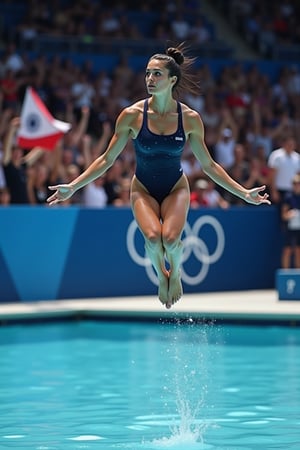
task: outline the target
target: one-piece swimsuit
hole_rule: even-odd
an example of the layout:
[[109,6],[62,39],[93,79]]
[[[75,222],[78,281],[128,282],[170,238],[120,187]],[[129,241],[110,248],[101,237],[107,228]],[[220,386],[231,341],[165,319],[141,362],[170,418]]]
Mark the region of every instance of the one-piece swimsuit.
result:
[[136,177],[145,187],[151,196],[155,198],[159,204],[166,198],[182,175],[181,158],[186,140],[183,125],[181,104],[177,101],[178,126],[175,133],[168,135],[162,135],[154,133],[148,128],[148,99],[144,101],[143,118],[143,122],[137,137],[133,140],[136,154]]

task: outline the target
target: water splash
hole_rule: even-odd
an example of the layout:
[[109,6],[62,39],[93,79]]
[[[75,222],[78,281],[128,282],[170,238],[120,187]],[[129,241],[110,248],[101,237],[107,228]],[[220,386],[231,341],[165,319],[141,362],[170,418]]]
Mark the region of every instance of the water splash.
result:
[[189,429],[185,431],[180,430],[177,434],[176,432],[169,437],[164,437],[159,439],[155,439],[150,443],[144,443],[143,449],[156,449],[160,450],[164,449],[181,450],[204,450],[213,449],[214,447],[210,445],[204,443],[202,439],[197,430],[194,431]]
[[[174,413],[174,402],[176,407],[176,420],[174,414],[170,427],[171,436],[153,440],[149,448],[149,441],[146,448],[161,449],[167,448],[178,449],[211,449],[213,447],[204,443],[204,435],[207,428],[213,424],[208,421],[203,419],[209,406],[207,400],[209,389],[210,370],[211,356],[208,344],[207,327],[197,327],[192,319],[187,321],[183,324],[178,321],[175,324],[173,337],[168,344],[168,347],[164,354],[170,359],[170,373],[165,374],[165,378],[169,381],[169,385],[164,387],[162,398],[166,396],[164,404],[168,409],[172,408]],[[188,325],[190,333],[187,341],[186,337],[186,328]]]
[[196,417],[201,407],[202,401],[199,401],[195,409],[191,409],[191,404],[189,400],[185,398],[181,397],[181,393],[180,390],[177,394],[177,408],[180,419],[180,423],[171,427],[172,436],[180,440],[182,436],[184,439],[193,440],[193,442],[203,442],[203,435],[207,427],[206,423],[197,421]]
[[151,442],[145,441],[141,443],[119,444],[112,446],[115,448],[121,448],[130,450],[134,449],[147,450],[162,450],[166,449],[177,450],[223,450],[207,444],[192,441],[188,437],[185,439],[182,437],[179,439],[173,437],[168,438],[166,437],[160,439],[156,439]]
[[149,448],[162,450],[160,449],[166,449],[170,448],[173,450],[187,450],[187,448],[190,450],[206,450],[214,448],[209,445],[195,441],[193,436],[170,436],[172,437],[154,440],[151,444],[151,447],[147,446]]

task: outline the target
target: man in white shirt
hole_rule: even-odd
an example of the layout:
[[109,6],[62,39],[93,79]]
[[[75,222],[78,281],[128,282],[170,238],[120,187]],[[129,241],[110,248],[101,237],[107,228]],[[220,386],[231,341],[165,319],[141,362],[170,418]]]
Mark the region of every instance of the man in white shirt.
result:
[[218,163],[226,170],[230,169],[234,162],[234,149],[236,144],[236,140],[231,129],[228,126],[221,131],[221,135],[219,140],[215,145],[215,158]]
[[268,160],[268,165],[270,169],[270,195],[273,203],[281,204],[286,194],[292,192],[292,180],[296,174],[300,173],[300,155],[296,150],[296,141],[293,135],[286,135],[282,141],[282,146],[271,153]]
[[74,103],[76,109],[80,110],[81,108],[86,107],[92,108],[93,98],[96,92],[92,84],[88,79],[87,75],[83,70],[79,76],[77,80],[72,84],[71,88],[71,92]]
[[88,185],[84,188],[83,200],[83,204],[85,207],[96,208],[102,208],[106,207],[108,198],[104,187],[104,178],[100,177]]
[[5,67],[6,70],[10,70],[14,73],[18,73],[19,72],[23,69],[25,65],[23,59],[16,49],[16,45],[12,42],[7,45],[6,49],[6,53],[4,57],[4,61]]

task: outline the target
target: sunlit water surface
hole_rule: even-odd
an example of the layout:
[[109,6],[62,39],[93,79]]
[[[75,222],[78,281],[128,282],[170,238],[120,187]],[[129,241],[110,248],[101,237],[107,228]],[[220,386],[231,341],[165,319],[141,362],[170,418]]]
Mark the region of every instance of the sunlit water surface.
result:
[[0,449],[40,450],[99,449],[162,450],[166,449],[189,450],[233,450],[300,449],[300,329],[280,327],[228,326],[197,324],[190,319],[183,323],[108,322],[94,321],[14,325],[0,328]]

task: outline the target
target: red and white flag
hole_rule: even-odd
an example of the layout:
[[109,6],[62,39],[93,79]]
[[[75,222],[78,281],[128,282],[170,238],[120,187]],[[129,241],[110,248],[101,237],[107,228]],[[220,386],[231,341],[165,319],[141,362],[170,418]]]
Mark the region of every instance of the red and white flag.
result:
[[24,100],[21,111],[20,120],[20,127],[17,136],[17,144],[24,149],[30,149],[36,146],[39,146],[47,150],[53,150],[57,142],[64,134],[70,130],[72,124],[55,119],[51,114],[41,99],[32,87],[28,87],[26,91]]

